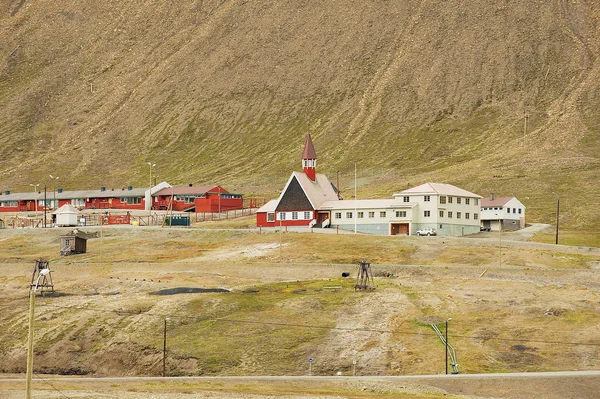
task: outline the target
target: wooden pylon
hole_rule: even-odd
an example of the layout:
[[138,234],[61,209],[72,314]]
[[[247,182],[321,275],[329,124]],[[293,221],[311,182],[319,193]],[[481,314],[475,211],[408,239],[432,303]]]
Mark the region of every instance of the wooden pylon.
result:
[[362,290],[374,290],[376,287],[373,278],[370,266],[372,264],[368,261],[359,261],[358,273],[356,282],[355,287],[355,291]]

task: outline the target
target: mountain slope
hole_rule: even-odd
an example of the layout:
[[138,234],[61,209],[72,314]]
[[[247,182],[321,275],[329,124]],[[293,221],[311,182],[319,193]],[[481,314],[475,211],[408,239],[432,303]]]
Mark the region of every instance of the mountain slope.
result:
[[340,170],[342,189],[351,187],[354,163],[358,164],[361,186],[359,196],[389,195],[394,191],[428,180],[449,182],[482,194],[519,195],[535,219],[552,220],[554,191],[564,199],[566,222],[575,227],[597,226],[600,191],[595,179],[600,169],[599,6],[592,1],[524,1],[477,2],[381,1],[331,1],[325,6],[319,1],[198,1],[175,5],[149,1],[68,2],[63,0],[35,2],[1,0],[0,9],[0,189],[26,190],[32,182],[45,182],[49,173],[60,175],[64,187],[147,185],[149,159],[157,163],[158,179],[180,184],[191,182],[218,182],[233,190],[248,193],[274,194],[293,169],[298,169],[304,134],[310,131],[316,144],[320,170],[332,178]]

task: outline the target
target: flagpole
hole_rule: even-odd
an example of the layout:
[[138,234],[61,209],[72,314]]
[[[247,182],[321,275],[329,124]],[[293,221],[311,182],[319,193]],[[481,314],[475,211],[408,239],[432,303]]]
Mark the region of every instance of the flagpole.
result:
[[355,203],[354,216],[354,232],[356,235],[357,231],[357,171],[356,162],[355,164],[354,172],[355,177],[354,182],[354,199]]

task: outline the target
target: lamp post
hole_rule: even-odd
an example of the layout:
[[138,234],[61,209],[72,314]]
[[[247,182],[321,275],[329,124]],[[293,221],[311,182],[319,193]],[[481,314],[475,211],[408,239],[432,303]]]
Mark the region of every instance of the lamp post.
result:
[[38,209],[37,192],[38,194],[37,187],[41,184],[30,184],[34,189],[35,197],[34,195],[35,207],[35,211],[37,215]]
[[448,374],[448,322],[453,319],[449,318],[448,318],[445,323],[445,368],[445,373]]
[[152,187],[152,168],[156,166],[157,165],[151,162],[147,162],[147,163],[149,166],[149,189],[148,206],[148,210],[151,211],[152,207],[152,195],[151,191]]
[[53,209],[55,209],[57,208],[56,199],[56,186],[55,182],[60,178],[58,176],[54,176],[50,174],[49,176],[52,180],[53,178]]
[[167,322],[169,319],[168,317],[164,319],[163,342],[163,369],[162,373],[163,377],[166,377],[166,356],[167,328]]
[[560,197],[554,192],[551,193],[556,197],[557,201],[556,220],[556,231],[555,244],[558,245],[559,235],[559,221],[560,201]]
[[33,370],[33,330],[35,307],[35,294],[37,290],[39,283],[40,278],[49,274],[50,270],[48,269],[40,269],[38,277],[35,286],[30,288],[29,297],[30,300],[29,315],[28,347],[27,354],[26,387],[26,398],[31,399],[32,376]]

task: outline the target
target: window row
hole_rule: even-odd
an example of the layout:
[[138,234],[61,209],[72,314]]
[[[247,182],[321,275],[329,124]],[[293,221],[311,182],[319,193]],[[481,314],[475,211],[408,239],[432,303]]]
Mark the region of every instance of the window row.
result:
[[[466,205],[471,205],[471,203],[476,206],[480,203],[478,203],[478,198],[465,198],[460,197],[444,196],[440,196],[439,199],[439,203],[442,204],[447,204],[445,203],[451,204],[455,201],[456,204],[462,204],[464,198],[464,203]],[[426,199],[425,199],[425,201],[430,201]]]
[[294,211],[292,212],[280,212],[277,214],[278,220],[312,220],[312,212],[300,212]]
[[[511,213],[511,209],[512,210],[512,214],[521,214],[523,213],[523,209],[521,208],[513,208],[507,207],[506,209],[506,213],[509,214]],[[503,210],[503,207],[485,207],[481,209],[484,210]]]
[[[334,212],[334,219],[342,219],[342,215],[344,214],[346,219],[351,219],[355,216],[353,212],[349,211],[350,212]],[[356,216],[358,219],[365,218],[365,212],[361,211],[357,211]],[[396,217],[406,217],[406,211],[396,211]],[[379,211],[379,218],[387,218],[387,211]],[[376,211],[370,211],[366,214],[368,214],[368,218],[375,218]]]
[[[439,213],[439,217],[441,218],[446,217],[443,215],[447,214],[447,218],[453,218],[454,214],[454,212],[453,211],[449,211],[445,212],[444,210],[440,210]],[[460,220],[463,216],[462,212],[456,212],[456,218]],[[471,213],[467,212],[465,213],[464,214],[464,219],[470,219],[471,217]],[[431,215],[431,211],[424,211],[424,217],[430,217]],[[478,221],[479,217],[478,213],[473,213],[473,219]]]

